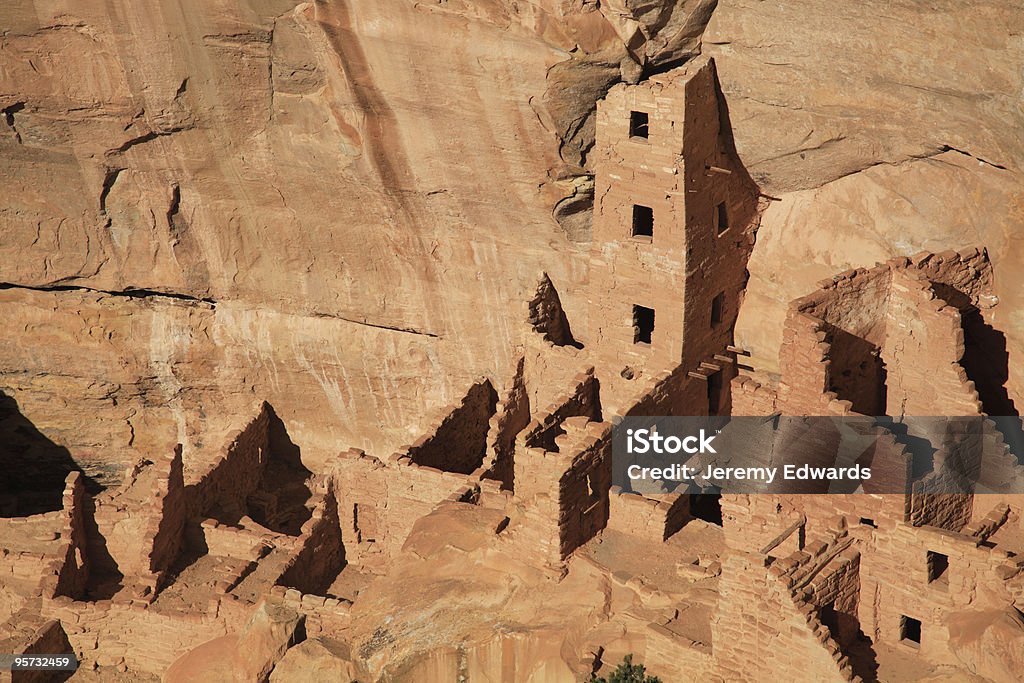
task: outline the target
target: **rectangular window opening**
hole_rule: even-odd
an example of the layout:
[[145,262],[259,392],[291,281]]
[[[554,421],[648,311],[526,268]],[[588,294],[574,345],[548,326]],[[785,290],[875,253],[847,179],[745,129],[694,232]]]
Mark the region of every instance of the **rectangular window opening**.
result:
[[874,528],[878,527],[873,519],[863,517],[859,519],[859,525],[869,526]]
[[921,621],[905,615],[901,616],[900,627],[900,640],[914,646],[919,646],[921,642]]
[[650,345],[652,342],[652,337],[655,319],[655,310],[644,306],[634,305],[633,311],[634,337],[634,343]]
[[722,323],[725,294],[724,291],[715,296],[711,304],[711,326],[715,327]]
[[937,552],[927,551],[927,560],[928,582],[945,581],[947,571],[949,567],[949,559],[947,555]]
[[729,223],[728,214],[725,202],[720,202],[715,209],[715,216],[717,235],[723,235],[729,228]]
[[632,212],[632,227],[631,234],[635,237],[648,237],[653,238],[653,229],[654,225],[653,210],[649,207],[638,205],[633,205]]
[[630,138],[636,138],[647,139],[649,136],[649,115],[647,112],[635,111],[631,111],[630,116]]

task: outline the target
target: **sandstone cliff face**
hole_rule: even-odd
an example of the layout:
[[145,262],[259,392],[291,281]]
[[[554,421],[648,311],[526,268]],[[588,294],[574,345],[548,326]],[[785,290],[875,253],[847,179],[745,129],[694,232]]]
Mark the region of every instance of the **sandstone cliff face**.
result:
[[741,0],[669,2],[558,0],[472,2],[235,0],[219,2],[15,2],[0,8],[0,175],[0,283],[4,328],[0,359],[3,388],[42,431],[84,459],[128,463],[137,452],[182,440],[188,457],[216,444],[262,398],[273,403],[315,465],[349,444],[384,453],[417,435],[424,416],[454,399],[482,373],[505,382],[525,327],[524,308],[542,272],[550,274],[574,330],[585,330],[593,104],[612,84],[670,67],[700,51],[715,55],[739,152],[772,203],[763,219],[738,336],[766,372],[774,368],[783,305],[835,271],[900,253],[981,244],[991,249],[1001,298],[994,322],[1008,335],[1012,368],[1024,342],[1017,308],[1020,216],[1022,11],[1008,3],[868,2],[842,8],[815,0],[779,5]]

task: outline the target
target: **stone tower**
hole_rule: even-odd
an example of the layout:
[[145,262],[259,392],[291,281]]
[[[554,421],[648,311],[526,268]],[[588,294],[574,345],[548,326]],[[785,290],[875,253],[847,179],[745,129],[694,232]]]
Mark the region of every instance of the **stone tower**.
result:
[[692,414],[717,413],[727,406],[725,391],[734,369],[727,353],[747,275],[746,264],[752,244],[759,192],[733,150],[727,115],[720,101],[714,62],[702,58],[636,85],[619,84],[597,105],[595,203],[590,267],[588,344],[611,382],[675,369],[687,378],[682,411]]

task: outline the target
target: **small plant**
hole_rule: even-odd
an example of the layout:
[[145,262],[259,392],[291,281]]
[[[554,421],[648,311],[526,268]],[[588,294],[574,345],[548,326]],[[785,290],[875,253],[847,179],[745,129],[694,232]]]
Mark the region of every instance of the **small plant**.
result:
[[603,677],[598,677],[594,673],[587,683],[661,683],[660,679],[654,676],[647,676],[644,665],[632,664],[632,655],[626,655],[623,661],[615,670],[611,672],[607,678]]

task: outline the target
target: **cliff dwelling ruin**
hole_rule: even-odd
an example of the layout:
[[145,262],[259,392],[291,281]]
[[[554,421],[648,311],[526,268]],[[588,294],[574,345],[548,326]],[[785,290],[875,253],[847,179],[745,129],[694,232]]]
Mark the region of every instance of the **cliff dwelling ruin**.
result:
[[[565,111],[536,113],[521,130],[491,131],[508,164],[486,182],[461,143],[420,156],[378,84],[384,48],[356,38],[376,26],[347,2],[265,3],[283,7],[267,29],[211,24],[198,39],[243,81],[268,66],[273,89],[265,104],[208,101],[208,63],[167,91],[158,113],[121,93],[135,76],[97,65],[89,85],[134,115],[129,143],[82,158],[82,173],[101,181],[103,242],[62,223],[39,283],[6,268],[0,303],[10,327],[0,348],[0,654],[75,653],[79,672],[0,671],[0,681],[21,680],[572,682],[608,675],[628,654],[663,682],[1019,680],[1024,669],[1024,475],[1014,312],[1012,263],[973,232],[951,249],[917,250],[853,268],[841,266],[751,322],[750,312],[790,271],[765,275],[761,230],[797,201],[769,196],[763,179],[742,161],[718,61],[708,54],[674,54],[630,67],[594,59],[597,108],[575,117],[576,129],[592,128],[591,146],[566,137],[558,154],[578,172],[556,178],[588,209],[559,215],[504,213],[502,237],[484,243],[473,233],[490,207],[458,210],[454,191],[520,197],[536,191],[516,170],[534,125],[556,125]],[[769,445],[785,442],[787,416],[850,420],[872,446],[850,457],[879,474],[841,493],[690,485],[624,488],[613,478],[614,439],[620,420],[651,416],[720,419],[723,440],[748,417]],[[267,147],[187,167],[143,149],[205,132],[196,111],[264,107],[253,129]],[[8,104],[1,153],[41,166],[66,163],[36,105]],[[315,209],[289,206],[288,174],[323,153],[344,173],[371,173],[375,182],[327,189]],[[186,177],[221,174],[266,183],[266,213],[219,212]],[[277,239],[280,215],[353,214],[344,246]],[[106,39],[83,22],[57,21],[28,35],[68,34],[68,47]],[[255,172],[250,161],[284,144],[306,150]],[[454,2],[424,12],[424,30],[469,10]],[[440,156],[459,157],[438,187],[423,191]],[[579,24],[573,44],[606,39],[597,25]],[[20,10],[0,54],[35,20]],[[504,62],[482,52],[472,60],[505,80]],[[243,236],[237,244],[202,231],[207,220]],[[332,113],[318,108],[324,91],[350,102]],[[146,267],[108,275],[115,262],[144,259]],[[278,288],[274,306],[253,306],[263,288]],[[639,22],[629,45],[653,51]],[[558,248],[539,226],[559,219]],[[311,222],[310,239],[328,239],[324,225]],[[245,187],[224,185],[223,196],[249,196]],[[346,127],[354,111],[369,112],[358,128]],[[322,153],[313,126],[334,142]],[[450,106],[434,100],[422,115]]]

